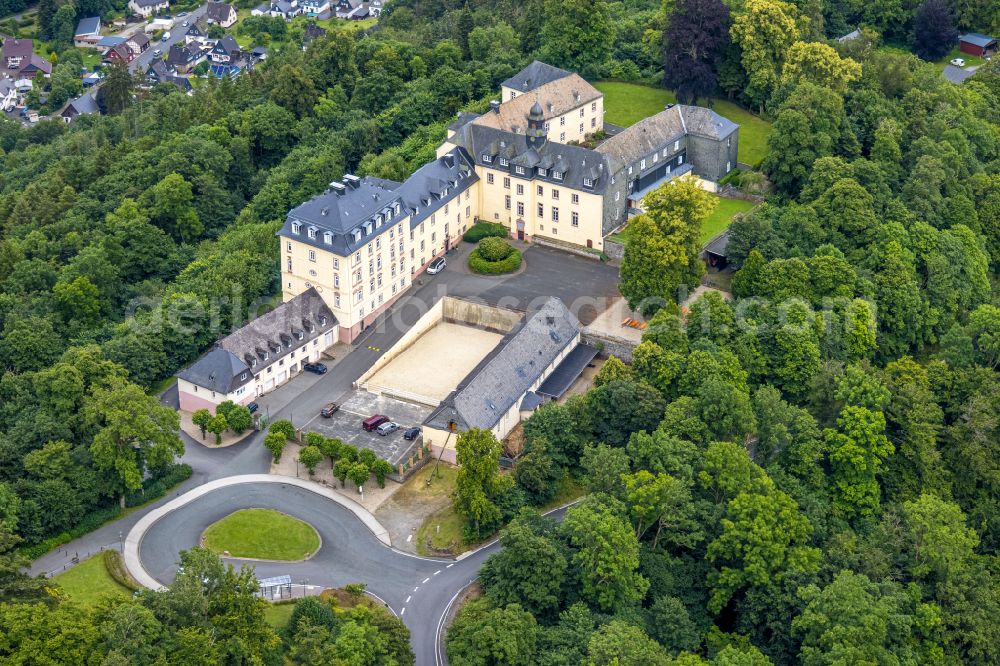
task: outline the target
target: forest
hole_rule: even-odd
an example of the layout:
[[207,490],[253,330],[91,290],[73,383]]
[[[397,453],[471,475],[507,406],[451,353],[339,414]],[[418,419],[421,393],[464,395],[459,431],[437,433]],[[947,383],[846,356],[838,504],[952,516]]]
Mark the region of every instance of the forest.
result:
[[[272,303],[279,288],[275,233],[287,211],[347,172],[401,179],[430,158],[457,110],[484,110],[502,82],[534,57],[587,76],[667,86],[682,100],[731,99],[774,120],[767,159],[757,166],[774,188],[766,203],[731,227],[732,302],[710,293],[681,311],[676,294],[701,279],[697,230],[712,205],[700,192],[681,186],[651,199],[628,242],[620,291],[652,320],[629,365],[610,359],[589,394],[540,411],[525,424],[526,448],[512,475],[496,473],[497,443],[477,431],[462,437],[463,475],[455,506],[468,517],[470,539],[500,531],[505,549],[481,571],[482,598],[466,604],[447,635],[451,664],[987,664],[1000,662],[1000,518],[1000,381],[1000,302],[996,290],[1000,245],[1000,67],[988,63],[961,87],[947,82],[933,62],[949,53],[958,30],[1000,30],[997,3],[716,0],[527,0],[395,0],[369,31],[334,30],[304,47],[275,48],[264,65],[234,80],[209,81],[189,97],[167,84],[147,91],[126,79],[108,115],[43,121],[31,127],[0,118],[0,598],[0,660],[21,663],[71,640],[79,652],[52,652],[52,663],[407,663],[396,629],[359,616],[352,623],[316,607],[306,628],[315,650],[294,652],[261,619],[247,582],[204,557],[184,589],[86,609],[19,571],[30,554],[39,554],[185,477],[175,415],[153,397],[164,381],[231,328]],[[565,474],[580,480],[590,493],[558,523],[535,514]],[[370,652],[328,647],[352,632],[382,646]],[[225,584],[199,591],[198,580],[226,578]],[[835,41],[860,25],[858,39]]]

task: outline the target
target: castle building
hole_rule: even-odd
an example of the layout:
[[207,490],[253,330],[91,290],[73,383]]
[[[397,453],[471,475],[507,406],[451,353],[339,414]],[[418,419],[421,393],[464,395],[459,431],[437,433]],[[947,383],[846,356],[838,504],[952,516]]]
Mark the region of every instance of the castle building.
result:
[[339,340],[351,341],[399,298],[432,260],[452,248],[476,220],[502,223],[516,239],[576,248],[603,249],[604,238],[642,209],[644,195],[674,178],[686,175],[713,192],[719,180],[736,167],[739,127],[707,108],[676,105],[605,138],[603,95],[577,75],[536,61],[502,85],[502,99],[484,114],[460,113],[434,159],[402,183],[348,174],[320,194],[290,211],[280,232],[283,298],[287,301],[313,288],[323,299],[339,324]]

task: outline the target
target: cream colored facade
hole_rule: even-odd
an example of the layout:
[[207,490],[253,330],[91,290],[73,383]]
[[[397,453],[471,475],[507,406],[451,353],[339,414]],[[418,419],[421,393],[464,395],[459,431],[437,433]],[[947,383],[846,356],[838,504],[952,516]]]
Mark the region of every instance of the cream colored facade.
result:
[[415,276],[424,271],[430,262],[458,243],[479,214],[479,203],[475,184],[447,199],[435,212],[413,225],[411,216],[406,216],[349,256],[343,256],[285,235],[281,236],[283,301],[287,301],[311,287],[315,287],[338,320],[341,328],[339,339],[349,341],[354,338],[410,287]]
[[538,237],[575,244],[584,247],[603,248],[603,196],[561,186],[539,179],[519,179],[504,171],[476,166],[479,177],[480,207],[482,220],[503,223],[514,237],[521,237],[518,232],[523,232],[523,241]]
[[[570,75],[541,86],[529,93],[508,97],[508,92],[504,93],[500,106],[493,106],[490,111],[475,119],[473,123],[515,133],[525,133],[526,119],[533,105],[537,102],[541,107],[548,141],[559,143],[582,143],[588,135],[604,131],[603,94],[577,74]],[[514,94],[509,88],[504,90]]]

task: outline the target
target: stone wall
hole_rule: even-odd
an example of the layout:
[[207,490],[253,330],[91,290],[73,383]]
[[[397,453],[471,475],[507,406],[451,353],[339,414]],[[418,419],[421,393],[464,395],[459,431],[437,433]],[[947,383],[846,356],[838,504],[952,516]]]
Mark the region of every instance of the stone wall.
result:
[[491,306],[484,304],[452,297],[443,297],[443,321],[460,324],[493,332],[503,335],[511,331],[521,320],[525,316],[523,312]]
[[600,354],[603,357],[614,356],[627,363],[631,363],[633,350],[638,345],[633,341],[608,335],[585,330],[580,337],[582,342],[601,349]]
[[625,250],[624,244],[616,240],[611,240],[610,238],[606,238],[604,242],[604,253],[612,260],[616,260],[620,261],[624,258]]

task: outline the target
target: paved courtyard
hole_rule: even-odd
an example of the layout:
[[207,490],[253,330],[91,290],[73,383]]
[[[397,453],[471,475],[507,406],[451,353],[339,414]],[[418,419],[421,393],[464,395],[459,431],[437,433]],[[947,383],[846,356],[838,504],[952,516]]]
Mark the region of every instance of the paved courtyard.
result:
[[[318,415],[301,427],[305,432],[314,431],[329,437],[335,437],[355,446],[371,449],[379,456],[394,464],[406,459],[419,440],[409,441],[403,439],[403,431],[410,426],[419,426],[430,413],[431,408],[400,400],[374,394],[364,390],[354,390],[346,395],[339,411],[330,418],[323,418]],[[385,436],[363,430],[361,424],[364,419],[377,414],[383,414],[400,425],[400,429]]]
[[409,347],[369,379],[367,383],[370,390],[377,392],[385,392],[402,397],[419,396],[419,401],[436,405],[446,398],[456,387],[499,342],[503,338],[500,334],[454,323],[441,321],[428,330]]

